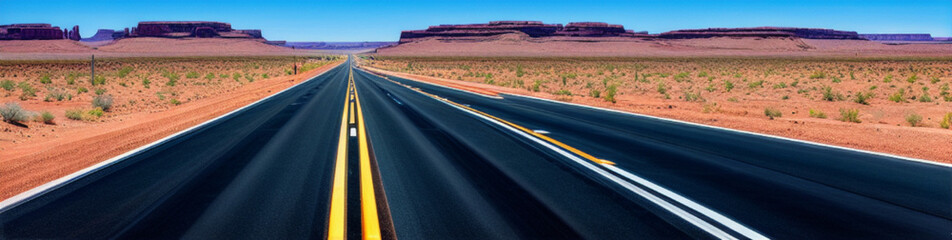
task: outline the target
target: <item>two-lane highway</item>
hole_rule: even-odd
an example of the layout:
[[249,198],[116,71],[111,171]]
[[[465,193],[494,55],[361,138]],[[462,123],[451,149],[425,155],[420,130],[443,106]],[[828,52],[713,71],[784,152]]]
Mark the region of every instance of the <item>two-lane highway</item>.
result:
[[518,96],[488,97],[405,79],[377,76],[356,68],[350,60],[335,69],[235,112],[84,171],[0,203],[0,239],[36,238],[97,239],[103,238],[216,239],[613,239],[779,239],[852,238],[875,239],[947,239],[952,228],[952,172],[951,167],[882,155]]

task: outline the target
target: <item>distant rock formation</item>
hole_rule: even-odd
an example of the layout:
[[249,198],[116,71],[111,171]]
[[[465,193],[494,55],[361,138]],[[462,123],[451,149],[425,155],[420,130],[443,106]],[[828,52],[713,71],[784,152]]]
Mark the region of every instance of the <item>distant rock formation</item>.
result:
[[298,49],[310,49],[333,50],[349,50],[372,49],[394,45],[397,43],[393,42],[287,42],[282,46]]
[[69,31],[68,39],[72,40],[77,41],[81,40],[81,37],[78,25],[74,25],[74,26],[71,31]]
[[[44,24],[39,23],[35,24],[20,24],[0,25],[0,40],[42,40],[65,39],[64,30],[57,26],[53,26],[50,24]],[[78,27],[73,29],[78,32]]]
[[176,38],[192,37],[203,38],[247,38],[258,39],[262,38],[261,30],[234,30],[229,23],[201,21],[161,21],[159,22],[141,22],[127,35],[130,37],[153,37]]
[[430,27],[424,30],[413,30],[401,32],[400,44],[438,36],[442,39],[456,39],[492,36],[513,33],[523,33],[533,38],[546,37],[584,37],[588,38],[611,37],[646,38],[680,39],[722,37],[792,37],[812,39],[842,39],[865,40],[855,32],[826,29],[770,27],[742,28],[717,28],[678,30],[654,35],[625,29],[622,25],[618,25],[599,22],[574,22],[563,26],[559,24],[547,24],[537,21],[496,21],[485,24],[439,25]]
[[934,41],[935,39],[929,34],[860,34],[860,36],[866,39],[874,41]]
[[662,33],[656,36],[660,38],[673,39],[706,38],[719,37],[793,37],[811,39],[839,39],[864,40],[856,32],[848,31],[841,31],[829,29],[799,28],[779,27],[757,27],[753,28],[721,28],[693,29],[679,30]]

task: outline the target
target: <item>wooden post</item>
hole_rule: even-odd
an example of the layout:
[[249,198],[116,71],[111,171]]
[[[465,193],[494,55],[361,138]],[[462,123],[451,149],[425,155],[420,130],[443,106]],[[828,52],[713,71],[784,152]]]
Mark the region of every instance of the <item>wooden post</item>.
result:
[[294,75],[297,75],[297,65],[295,62],[294,67]]

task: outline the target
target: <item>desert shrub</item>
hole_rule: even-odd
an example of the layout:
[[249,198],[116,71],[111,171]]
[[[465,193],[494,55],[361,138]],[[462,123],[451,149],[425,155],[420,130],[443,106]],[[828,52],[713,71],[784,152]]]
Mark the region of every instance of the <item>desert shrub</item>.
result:
[[808,77],[811,79],[821,79],[826,77],[826,73],[822,71],[815,71]]
[[914,83],[918,80],[918,76],[915,74],[912,75],[905,80],[910,83]]
[[687,91],[685,92],[684,93],[684,100],[687,101],[691,102],[698,101],[703,101],[703,99],[700,94],[700,92],[696,92],[692,93],[692,92]]
[[570,96],[572,95],[571,91],[565,89],[561,89],[557,91],[553,94],[558,95]]
[[900,88],[897,92],[889,96],[888,100],[898,103],[903,102],[906,100],[904,99],[905,89],[901,88]]
[[69,85],[73,85],[78,77],[78,74],[74,72],[71,72],[67,74],[65,78],[67,84]]
[[58,90],[54,89],[47,92],[47,94],[44,100],[49,102],[54,100],[57,101],[62,101],[67,98],[71,99],[71,95],[65,92],[66,91]]
[[133,68],[129,66],[125,66],[120,69],[117,74],[118,77],[123,78],[125,77],[134,70]]
[[748,87],[752,89],[755,88],[761,88],[763,86],[764,80],[757,80],[759,81],[755,81],[748,83]]
[[764,113],[770,119],[778,118],[782,116],[782,112],[779,110],[770,107],[766,107],[768,108],[765,108]]
[[175,86],[180,77],[177,73],[171,72],[165,71],[167,72],[163,72],[162,76],[166,78],[167,80],[166,85],[169,86]]
[[170,104],[175,105],[176,105],[176,106],[181,104],[182,103],[178,100],[173,98],[173,99],[170,100]]
[[110,110],[113,105],[113,98],[110,94],[106,94],[104,95],[98,95],[93,98],[92,103],[93,107],[99,108],[100,109],[104,111],[106,111]]
[[97,89],[95,91],[96,96],[97,95],[101,95],[103,94],[108,90],[101,88]]
[[269,74],[265,73],[261,75],[262,79],[266,79],[270,78]]
[[21,90],[20,100],[27,100],[33,97],[36,97],[36,89],[33,88],[29,83],[25,82],[22,82],[18,84],[18,86]]
[[707,90],[709,92],[713,92],[717,90],[715,87],[716,86],[712,83],[709,83],[707,87],[704,89]]
[[91,80],[91,85],[95,86],[96,85],[104,85],[106,80],[104,76],[100,75],[96,75],[94,79]]
[[68,119],[75,120],[82,120],[83,115],[83,111],[78,109],[74,109],[72,110],[66,110],[65,115]]
[[823,119],[827,118],[826,114],[823,112],[818,110],[812,109],[810,109],[809,112],[809,116],[815,118],[819,118]]
[[240,81],[241,75],[240,73],[234,73],[232,76],[232,77],[236,82],[239,81]]
[[614,103],[616,103],[616,98],[615,98],[617,91],[617,86],[613,84],[614,85],[609,85],[606,89],[606,90],[604,98],[607,101]]
[[522,77],[525,75],[525,72],[522,66],[521,65],[517,65],[516,70],[516,76],[521,78]]
[[893,78],[893,75],[889,74],[890,75],[885,76],[883,80],[884,83],[888,83],[892,82]]
[[9,102],[0,107],[0,117],[3,117],[4,121],[12,123],[17,123],[29,120],[33,114],[21,108],[19,104],[14,102]]
[[77,93],[79,94],[83,93],[88,92],[88,89],[84,87],[78,87],[77,89]]
[[826,86],[823,89],[822,95],[822,99],[826,101],[834,101],[843,100],[843,98],[842,94],[837,93],[832,90],[832,87]]
[[673,77],[675,81],[679,82],[686,81],[690,81],[690,74],[687,72],[682,72],[677,74]]
[[213,80],[215,78],[215,74],[211,73],[207,73],[209,74],[206,74],[205,79],[209,81]]
[[839,83],[843,81],[838,77],[834,76],[833,76],[832,78],[832,82],[835,83]]
[[930,83],[935,84],[939,82],[941,80],[937,77],[933,76],[932,78],[931,76],[931,79]]
[[539,92],[541,87],[542,82],[539,80],[535,80],[532,85],[531,85],[529,90],[533,91],[534,92]]
[[720,106],[716,103],[706,103],[702,105],[702,112],[705,113],[712,113],[719,112],[720,110]]
[[873,93],[869,93],[857,92],[854,98],[854,102],[865,105],[869,105],[869,104],[868,100],[872,98],[873,97]]
[[781,82],[776,84],[772,87],[775,89],[780,89],[788,87],[786,86],[788,85],[784,82]]
[[591,89],[590,92],[590,96],[594,98],[600,98],[601,92],[597,89]]
[[45,84],[50,84],[52,83],[51,79],[49,75],[43,75],[40,79],[40,83]]
[[104,111],[102,108],[98,107],[92,109],[87,112],[88,115],[97,118],[101,117],[104,115]]
[[189,79],[194,79],[199,77],[200,76],[198,72],[192,71],[187,73],[186,73],[185,77]]
[[726,92],[730,92],[734,87],[734,84],[730,81],[725,80],[724,82],[725,86],[725,90]]
[[919,125],[919,124],[922,120],[922,116],[915,113],[910,113],[912,114],[908,114],[905,119],[911,125],[909,126],[915,127]]
[[927,87],[923,87],[922,89],[924,94],[917,99],[921,102],[932,102],[932,98],[931,97],[928,93],[929,88]]
[[862,121],[858,118],[859,110],[857,109],[840,109],[840,113],[841,117],[840,120],[846,122],[861,123]]
[[142,77],[142,81],[141,79],[142,84],[146,89],[150,88],[151,81],[150,81],[148,77]]
[[249,83],[254,82],[255,78],[254,79],[254,74],[252,73],[245,73],[244,78],[245,76],[245,78]]
[[13,91],[15,87],[15,83],[13,81],[9,80],[3,80],[1,81],[0,82],[0,88],[2,88],[5,90],[9,91]]
[[940,127],[943,128],[949,129],[950,128],[950,124],[952,124],[952,112],[945,114],[944,116],[940,122]]
[[55,116],[51,113],[47,111],[43,111],[39,116],[39,118],[37,119],[46,124],[54,124],[53,120],[55,119]]
[[658,86],[657,87],[657,92],[661,94],[666,94],[667,90],[667,86],[663,83],[665,82],[659,82]]

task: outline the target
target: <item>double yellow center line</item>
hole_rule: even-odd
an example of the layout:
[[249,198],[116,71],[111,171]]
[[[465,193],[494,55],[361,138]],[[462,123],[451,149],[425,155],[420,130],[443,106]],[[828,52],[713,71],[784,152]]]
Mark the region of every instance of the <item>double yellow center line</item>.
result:
[[375,192],[373,185],[373,179],[367,137],[358,95],[354,83],[353,72],[351,68],[348,79],[347,94],[343,108],[336,161],[335,165],[328,226],[328,239],[346,239],[347,233],[346,227],[347,217],[346,205],[347,199],[347,185],[348,138],[349,125],[355,125],[357,135],[359,151],[359,177],[362,232],[363,239],[381,239],[381,234]]

